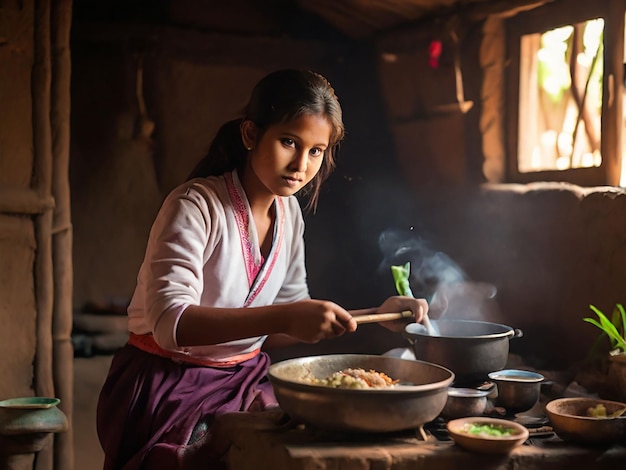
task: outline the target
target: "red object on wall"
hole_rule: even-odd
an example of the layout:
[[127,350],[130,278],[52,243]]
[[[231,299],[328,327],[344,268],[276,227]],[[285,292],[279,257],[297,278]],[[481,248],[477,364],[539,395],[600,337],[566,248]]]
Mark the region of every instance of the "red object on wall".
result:
[[428,52],[429,58],[428,63],[431,68],[438,68],[439,64],[439,59],[441,55],[442,51],[442,42],[439,40],[432,40],[429,45]]

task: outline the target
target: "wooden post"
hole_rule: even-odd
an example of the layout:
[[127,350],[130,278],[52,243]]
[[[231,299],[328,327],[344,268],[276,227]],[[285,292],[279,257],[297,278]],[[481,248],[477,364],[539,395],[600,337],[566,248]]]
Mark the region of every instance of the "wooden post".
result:
[[[50,113],[50,58],[49,35],[50,2],[43,0],[35,0],[34,56],[32,79],[32,96],[34,165],[32,186],[42,199],[51,195],[51,138],[49,117]],[[49,208],[36,217],[37,258],[35,262],[37,317],[37,347],[35,363],[35,392],[43,396],[55,396],[52,377],[52,347],[51,326],[53,293],[52,295],[53,276],[50,240],[52,223],[52,212]]]
[[50,115],[52,139],[52,194],[56,203],[54,211],[52,234],[52,251],[54,282],[54,298],[52,324],[53,358],[53,378],[56,395],[61,401],[59,407],[65,414],[70,424],[68,431],[55,435],[54,456],[54,470],[70,470],[74,469],[73,434],[73,349],[71,340],[72,324],[72,298],[73,280],[72,257],[72,234],[69,173],[70,122],[70,82],[71,70],[70,35],[72,12],[72,0],[54,0],[52,5],[51,18],[51,60],[52,70]]

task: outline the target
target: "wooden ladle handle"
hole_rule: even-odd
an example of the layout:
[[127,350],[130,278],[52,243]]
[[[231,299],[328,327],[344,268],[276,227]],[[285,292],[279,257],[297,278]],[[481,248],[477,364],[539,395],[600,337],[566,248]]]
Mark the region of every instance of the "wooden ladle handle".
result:
[[371,311],[376,311],[376,309],[364,309],[362,310],[355,310],[349,311],[353,316],[354,320],[359,324],[380,322],[396,320],[404,318],[409,318],[413,316],[412,311],[408,310],[400,312],[378,313],[365,313]]

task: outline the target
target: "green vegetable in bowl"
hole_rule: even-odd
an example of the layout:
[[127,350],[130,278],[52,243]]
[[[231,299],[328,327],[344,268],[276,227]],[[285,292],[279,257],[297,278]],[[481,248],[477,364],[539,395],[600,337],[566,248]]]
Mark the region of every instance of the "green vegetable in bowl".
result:
[[515,434],[514,430],[501,425],[492,424],[472,423],[468,423],[463,430],[469,434],[479,436],[502,437],[509,436]]

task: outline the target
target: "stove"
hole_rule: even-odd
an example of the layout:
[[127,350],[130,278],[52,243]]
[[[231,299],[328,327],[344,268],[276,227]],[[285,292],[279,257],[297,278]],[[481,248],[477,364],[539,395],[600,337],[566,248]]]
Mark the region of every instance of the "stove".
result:
[[[434,420],[417,428],[391,432],[363,432],[328,430],[309,424],[301,423],[293,419],[287,414],[282,412],[276,419],[275,430],[279,432],[290,432],[301,433],[302,439],[311,442],[374,444],[410,443],[415,444],[453,441],[447,429],[447,423],[451,421],[440,416]],[[493,406],[490,400],[488,405],[482,416],[509,420],[522,425],[528,429],[530,437],[526,445],[533,445],[538,438],[550,438],[556,436],[545,414],[535,411],[531,414],[508,414],[505,409]],[[536,410],[543,410],[543,405],[539,404]]]

